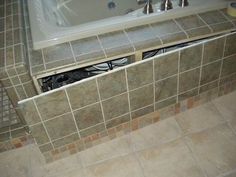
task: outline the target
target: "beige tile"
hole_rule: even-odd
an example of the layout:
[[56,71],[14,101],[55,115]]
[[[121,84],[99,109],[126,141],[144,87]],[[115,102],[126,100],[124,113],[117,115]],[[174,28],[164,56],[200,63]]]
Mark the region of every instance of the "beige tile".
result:
[[66,177],[67,176],[66,174],[73,170],[78,169],[82,169],[82,164],[80,158],[79,159],[78,155],[73,155],[66,158],[58,160],[52,163],[46,164],[45,165],[45,169],[47,176],[61,176],[63,173]]
[[208,130],[198,133],[189,136],[188,143],[192,150],[196,155],[197,160],[206,173],[207,173],[208,177],[215,177],[221,174],[231,171],[231,170],[235,169],[236,165],[236,137],[234,133],[232,131],[227,125],[228,124],[223,124]]
[[234,172],[228,173],[222,177],[235,177],[236,175],[236,171],[234,169]]
[[180,126],[186,134],[187,133],[191,133],[201,131],[208,128],[212,127],[224,122],[224,120],[219,113],[215,106],[211,103],[207,103],[207,104],[182,113],[176,116],[176,119]]
[[232,92],[234,93],[231,93],[225,96],[218,98],[213,101],[214,104],[225,119],[230,120],[236,119],[236,108],[235,110],[236,106],[235,107],[236,103],[236,92]]
[[229,123],[233,130],[236,132],[236,119],[233,120],[229,122]]
[[131,152],[131,144],[129,136],[123,136],[123,137],[115,139],[111,141],[98,145],[81,152],[79,155],[84,167],[85,167],[110,159],[122,156],[127,154]]
[[158,145],[169,142],[178,138],[180,138],[182,133],[180,128],[174,118],[169,118],[162,121],[158,122],[154,124],[138,130],[134,132],[131,133],[131,139],[135,150],[140,150],[148,148],[152,146]]
[[144,170],[144,175],[150,177],[184,177],[182,176],[189,177],[204,177],[200,169],[195,162],[195,161],[191,155],[191,153],[189,149],[182,140],[178,140],[164,145],[160,147],[157,147],[145,150],[138,153],[138,156],[141,164]]
[[88,174],[88,177],[143,177],[141,168],[134,155],[127,155],[129,156],[122,157],[115,159],[113,159],[97,165],[89,167],[87,170]]

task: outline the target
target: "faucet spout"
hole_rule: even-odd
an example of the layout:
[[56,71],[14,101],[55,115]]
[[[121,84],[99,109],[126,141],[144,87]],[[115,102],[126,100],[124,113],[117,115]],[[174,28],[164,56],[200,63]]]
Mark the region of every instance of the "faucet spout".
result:
[[152,4],[152,0],[147,0],[143,10],[144,15],[145,14],[149,14],[154,12],[153,9]]

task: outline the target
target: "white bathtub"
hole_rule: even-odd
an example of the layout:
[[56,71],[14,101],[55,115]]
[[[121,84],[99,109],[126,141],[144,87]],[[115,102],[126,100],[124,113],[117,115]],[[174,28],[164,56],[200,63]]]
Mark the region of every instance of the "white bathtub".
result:
[[[33,41],[33,48],[36,50],[65,42],[114,31],[130,27],[136,26],[183,16],[226,7],[230,0],[189,0],[189,6],[184,8],[177,7],[177,0],[172,0],[174,9],[164,12],[159,11],[160,4],[159,0],[153,0],[154,13],[147,15],[142,13],[143,5],[139,5],[135,0],[28,0],[30,23]],[[112,9],[108,9],[108,2],[112,1],[116,4],[116,8]],[[134,11],[127,14],[132,9]]]

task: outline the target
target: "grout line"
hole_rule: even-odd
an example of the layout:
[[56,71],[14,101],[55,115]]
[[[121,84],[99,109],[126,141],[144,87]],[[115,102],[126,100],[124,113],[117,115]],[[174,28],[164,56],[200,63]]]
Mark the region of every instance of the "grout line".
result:
[[208,25],[204,19],[198,14],[195,15],[198,17],[210,30],[212,34],[214,32],[212,28],[211,29],[210,25]]
[[[220,82],[222,78],[222,72],[223,66],[224,58],[223,59],[221,61],[220,71],[219,75],[218,88],[218,95],[220,91]],[[224,39],[223,51],[223,55],[222,53],[223,57],[224,57],[226,48],[226,36]]]
[[125,69],[125,74],[126,86],[127,92],[128,102],[129,110],[130,122],[132,120],[131,109],[130,95],[129,87],[128,78],[127,70],[125,67],[124,71]]
[[105,58],[109,58],[108,57],[103,46],[101,41],[98,35],[96,35],[96,37],[103,52],[105,56]]
[[46,62],[45,61],[43,49],[39,49],[41,50],[42,59],[44,68],[46,71]]
[[[10,87],[5,87],[5,89],[12,88],[13,87],[17,96],[18,100],[20,100],[20,96],[18,92],[17,91],[16,87],[13,83],[11,79],[9,79],[11,84],[13,85]],[[8,70],[5,70],[6,73],[9,78],[9,75]],[[19,85],[20,85],[20,84],[19,83]]]
[[122,32],[123,31],[129,42],[133,49],[133,53],[134,51],[135,53],[136,49],[133,43],[128,35],[128,34],[123,28]]
[[52,142],[51,137],[50,137],[45,125],[42,118],[41,113],[40,113],[38,108],[34,99],[32,100],[37,112],[39,116],[44,129],[45,129],[46,134],[47,134],[49,141],[49,142],[52,146],[54,150],[55,148]]
[[156,89],[155,82],[156,84],[155,79],[155,65],[154,58],[152,62],[153,66],[153,102],[154,112],[156,110],[155,101],[156,101],[156,97],[155,90]]
[[[175,34],[173,33],[168,33],[162,36],[160,36],[156,34],[155,34],[154,30],[155,31],[152,25],[150,24],[148,24],[151,29],[152,33],[153,31],[154,36],[158,38],[161,42],[161,45],[164,45],[164,43],[162,39],[160,38],[166,36],[173,34]],[[179,32],[177,32],[174,33],[178,33]]]
[[180,24],[175,20],[177,19],[173,19],[173,20],[178,27],[183,31],[181,32],[184,32],[188,40],[189,38],[190,40],[190,37]]
[[69,105],[73,119],[74,123],[76,127],[77,133],[79,137],[80,139],[81,137],[79,131],[78,125],[77,125],[73,110],[71,104],[70,99],[68,95],[67,91],[65,88],[65,92],[67,99],[67,101]]
[[178,66],[177,77],[177,95],[176,98],[177,96],[176,101],[178,104],[179,100],[179,93],[180,79],[180,65],[181,51],[178,51],[178,64],[177,68]]
[[236,28],[236,26],[233,22],[233,20],[232,20],[221,11],[223,10],[218,10],[226,19],[226,21],[227,19],[229,23],[230,21],[232,25],[233,23],[233,27],[234,25]]
[[200,92],[201,81],[202,77],[203,61],[204,55],[205,50],[204,52],[205,48],[205,43],[203,43],[202,46],[201,62],[200,65],[200,73],[198,85],[199,89],[198,87],[198,96]]
[[75,63],[77,63],[76,59],[73,48],[72,47],[71,40],[69,43],[72,54],[73,58]]
[[190,153],[192,157],[195,162],[195,163],[201,171],[205,177],[209,177],[208,176],[205,169],[204,170],[200,164],[199,160],[197,158],[197,154],[194,153],[194,151],[186,141],[186,138],[183,137],[183,142],[190,152]]
[[97,89],[98,97],[99,97],[99,101],[102,113],[104,123],[105,127],[106,131],[107,130],[106,121],[104,113],[104,110],[101,98],[101,96],[98,83],[97,78],[95,80]]

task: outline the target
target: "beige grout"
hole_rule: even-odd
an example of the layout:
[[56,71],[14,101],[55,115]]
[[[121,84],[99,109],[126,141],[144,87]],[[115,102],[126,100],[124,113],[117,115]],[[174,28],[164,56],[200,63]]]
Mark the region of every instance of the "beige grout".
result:
[[65,88],[65,92],[67,99],[67,101],[69,105],[70,109],[73,119],[77,132],[77,133],[79,137],[80,139],[81,137],[79,131],[78,125],[77,125],[75,117],[71,104],[70,99],[68,95],[67,91]]
[[200,93],[200,89],[202,76],[203,63],[205,48],[205,43],[203,43],[201,47],[202,49],[201,59],[200,66],[200,72],[198,86],[199,86],[198,91],[198,95]]
[[44,128],[49,140],[49,142],[52,146],[54,150],[55,149],[54,144],[53,146],[52,140],[48,132],[44,122],[43,121],[41,114],[36,103],[34,99],[33,98],[33,103],[40,118],[41,123],[40,121],[41,124],[42,122],[43,128]]

